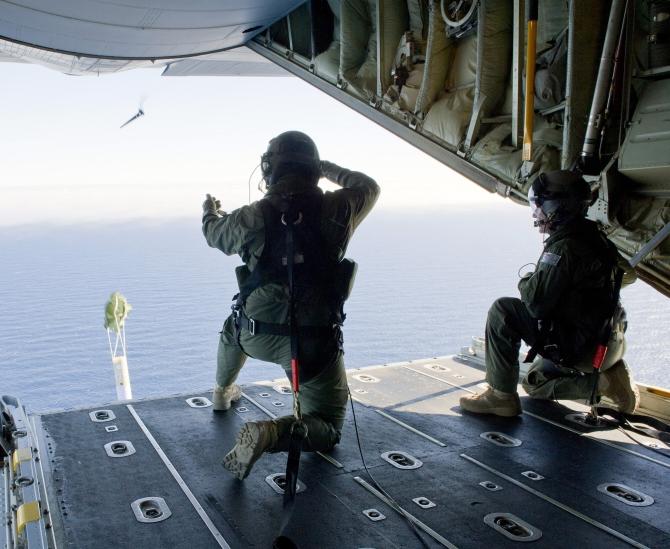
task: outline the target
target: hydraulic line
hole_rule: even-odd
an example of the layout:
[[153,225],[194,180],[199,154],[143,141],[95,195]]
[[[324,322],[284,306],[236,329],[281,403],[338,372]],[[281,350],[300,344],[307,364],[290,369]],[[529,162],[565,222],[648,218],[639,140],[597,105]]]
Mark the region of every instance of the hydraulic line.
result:
[[598,136],[603,120],[603,112],[608,96],[614,63],[614,57],[620,33],[622,21],[627,0],[613,0],[611,8],[596,83],[581,155],[582,164],[586,164],[594,156],[598,142]]

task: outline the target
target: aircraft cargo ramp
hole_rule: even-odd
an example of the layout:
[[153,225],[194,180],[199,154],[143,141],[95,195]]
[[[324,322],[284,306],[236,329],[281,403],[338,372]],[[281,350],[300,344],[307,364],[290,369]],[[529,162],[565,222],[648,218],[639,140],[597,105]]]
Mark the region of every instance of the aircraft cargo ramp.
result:
[[[393,497],[419,529],[428,547],[511,547],[525,541],[539,547],[670,547],[670,452],[664,443],[634,432],[639,445],[615,427],[592,428],[566,416],[586,409],[578,404],[535,401],[522,397],[523,417],[511,419],[461,414],[457,400],[483,383],[483,371],[462,357],[445,357],[348,371],[362,449],[372,477]],[[268,454],[259,460],[248,478],[240,483],[219,465],[243,422],[291,413],[291,398],[286,380],[245,385],[243,399],[226,413],[213,413],[206,392],[32,416],[36,484],[43,493],[37,520],[44,528],[44,546],[88,548],[117,547],[271,547],[282,517],[281,483],[286,463],[286,454]],[[289,533],[299,548],[421,547],[407,523],[375,488],[362,465],[350,409],[340,445],[327,455],[302,454],[300,483]],[[9,525],[26,533],[31,524],[25,523]],[[20,458],[10,460],[15,468],[27,465]],[[5,470],[16,481],[21,472]]]

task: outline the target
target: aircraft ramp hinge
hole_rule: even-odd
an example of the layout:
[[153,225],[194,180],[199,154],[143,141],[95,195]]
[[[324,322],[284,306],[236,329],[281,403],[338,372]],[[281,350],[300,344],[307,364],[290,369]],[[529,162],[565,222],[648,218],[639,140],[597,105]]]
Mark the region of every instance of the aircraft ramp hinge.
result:
[[659,231],[639,250],[635,256],[631,258],[629,262],[633,268],[637,266],[640,262],[654,251],[670,234],[670,222],[669,222]]
[[506,198],[510,196],[511,187],[508,185],[500,181],[496,181],[496,193]]

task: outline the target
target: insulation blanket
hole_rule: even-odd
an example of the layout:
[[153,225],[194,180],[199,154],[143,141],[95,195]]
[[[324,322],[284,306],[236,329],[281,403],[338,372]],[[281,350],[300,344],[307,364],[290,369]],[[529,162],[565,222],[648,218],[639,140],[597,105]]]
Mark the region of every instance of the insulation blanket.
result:
[[328,0],[328,4],[334,16],[333,40],[327,50],[315,57],[314,64],[316,74],[332,83],[336,83],[338,79],[339,75],[341,40],[341,31],[340,14],[341,0]]

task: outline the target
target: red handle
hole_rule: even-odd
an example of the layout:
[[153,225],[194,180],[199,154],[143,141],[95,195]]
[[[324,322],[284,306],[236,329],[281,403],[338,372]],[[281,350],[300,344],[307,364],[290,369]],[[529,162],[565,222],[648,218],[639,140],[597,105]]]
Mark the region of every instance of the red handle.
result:
[[592,364],[594,369],[599,370],[603,364],[608,347],[602,344],[599,344],[596,349],[593,359]]
[[295,358],[291,359],[292,380],[293,388],[294,392],[299,392],[299,387],[298,360]]

